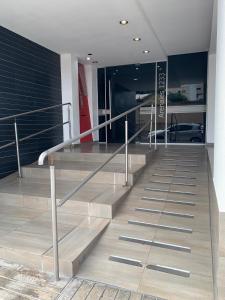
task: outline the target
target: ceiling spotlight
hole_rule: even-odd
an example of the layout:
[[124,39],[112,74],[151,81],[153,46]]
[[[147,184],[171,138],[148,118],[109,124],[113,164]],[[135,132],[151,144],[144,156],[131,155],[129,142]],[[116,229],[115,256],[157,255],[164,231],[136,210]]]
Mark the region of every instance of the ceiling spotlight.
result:
[[88,61],[92,60],[91,59],[89,56],[85,59]]
[[143,53],[146,54],[150,53],[150,50],[144,50]]
[[136,70],[139,70],[139,67],[136,67]]
[[141,41],[141,38],[140,37],[137,37],[133,38],[133,41]]
[[135,81],[136,81],[139,79],[137,78],[132,79]]
[[127,25],[128,24],[128,20],[121,20],[119,23],[122,25]]

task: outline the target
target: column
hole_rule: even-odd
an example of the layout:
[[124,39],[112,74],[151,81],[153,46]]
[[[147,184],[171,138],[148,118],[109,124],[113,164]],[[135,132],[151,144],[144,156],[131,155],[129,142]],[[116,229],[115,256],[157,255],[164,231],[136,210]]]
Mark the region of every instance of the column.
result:
[[208,56],[208,68],[207,89],[207,103],[206,124],[206,143],[209,144],[213,144],[214,142],[214,137],[215,109],[215,94],[216,74],[216,54],[211,52]]
[[[79,135],[80,133],[79,106],[79,102],[78,69],[78,59],[75,55],[68,53],[61,55],[61,74],[62,96],[62,103],[71,102],[71,118],[72,132],[72,136],[75,137]],[[69,139],[69,130],[67,125],[64,125],[64,129],[63,133],[64,135],[64,141]],[[63,122],[67,122],[68,118],[67,108],[64,107],[63,112]]]
[[214,143],[214,183],[217,196],[219,209],[221,212],[225,212],[225,148],[225,0],[218,0],[217,38],[217,45],[216,68],[216,80],[215,115],[215,120]]

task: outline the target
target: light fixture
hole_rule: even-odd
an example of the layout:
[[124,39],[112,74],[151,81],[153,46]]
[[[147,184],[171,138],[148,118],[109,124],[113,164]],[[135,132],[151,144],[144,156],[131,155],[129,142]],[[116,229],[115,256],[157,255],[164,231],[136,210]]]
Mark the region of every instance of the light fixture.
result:
[[125,20],[120,20],[119,24],[120,23],[122,25],[127,25],[128,24],[128,20],[123,19]]
[[91,63],[95,64],[98,64],[98,61],[94,61]]
[[139,67],[136,67],[136,70],[139,70]]
[[88,56],[92,56],[94,54],[90,53],[89,52]]
[[92,60],[91,59],[89,56],[85,59],[88,61]]
[[132,79],[135,81],[136,81],[139,79],[137,78]]
[[146,54],[150,53],[150,50],[144,50],[143,53]]
[[133,41],[141,41],[141,38],[140,37],[137,37],[133,38]]

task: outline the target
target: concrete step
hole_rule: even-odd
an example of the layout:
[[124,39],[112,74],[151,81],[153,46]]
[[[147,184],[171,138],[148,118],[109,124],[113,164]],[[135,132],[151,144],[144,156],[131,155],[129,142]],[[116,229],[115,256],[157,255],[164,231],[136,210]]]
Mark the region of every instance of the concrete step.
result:
[[[90,217],[83,220],[80,225],[67,235],[59,242],[59,258],[60,274],[67,276],[71,276],[75,275],[78,271],[80,265],[91,250],[93,246],[102,233],[109,223],[109,220],[100,218]],[[42,256],[43,262],[43,272],[51,272],[53,269],[53,250],[51,249]]]
[[[60,208],[65,212],[76,215],[83,215],[107,218],[113,218],[116,209],[127,195],[132,187],[125,187],[121,185],[104,184],[104,185],[97,183],[87,183],[83,188],[74,195]],[[23,178],[19,181],[14,174],[13,174],[0,188],[0,204],[5,205],[46,210],[51,210],[50,187],[49,179],[39,178]],[[70,181],[57,180],[56,185],[56,195],[57,199],[61,199],[76,186],[80,183],[77,181],[74,182]]]
[[[97,162],[101,163],[107,160],[111,155],[111,153],[87,153],[89,152],[83,153],[75,152],[68,150],[57,152],[54,155],[54,159],[56,160],[80,162]],[[148,150],[148,152],[140,154],[129,154],[128,157],[129,164],[130,166],[138,164],[145,165],[149,160],[150,156],[150,152]],[[117,154],[111,161],[111,163],[124,164],[125,162],[125,155],[126,154],[122,153],[121,154]]]
[[[16,263],[22,264],[26,266],[47,272],[53,272],[52,239],[52,230],[51,213],[38,210],[5,206],[1,206],[1,223],[7,225],[7,231],[1,231],[0,246],[0,258]],[[58,231],[59,251],[60,273],[65,276],[71,276],[76,274],[80,265],[108,224],[111,220],[100,218],[83,216],[64,213],[59,207],[58,212]]]
[[[99,163],[94,162],[76,161],[55,161],[56,171],[56,176],[57,180],[76,181],[80,181],[87,177],[91,173],[97,168],[99,167]],[[91,183],[117,184],[125,184],[125,167],[123,164],[115,163],[109,163],[90,180]],[[28,178],[49,178],[49,166],[38,166],[36,163],[22,168],[23,177]],[[145,165],[141,164],[136,164],[129,167],[129,172],[128,179],[129,185],[133,185],[141,173]]]

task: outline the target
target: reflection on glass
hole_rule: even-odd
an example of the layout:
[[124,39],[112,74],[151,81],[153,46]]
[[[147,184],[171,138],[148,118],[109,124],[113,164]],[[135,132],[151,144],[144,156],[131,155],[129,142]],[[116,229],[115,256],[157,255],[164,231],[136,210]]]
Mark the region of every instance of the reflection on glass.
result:
[[169,64],[168,87],[168,105],[201,105],[206,103],[206,95],[207,73],[207,55],[206,51],[201,53],[197,53],[181,55],[170,56],[168,59]]

